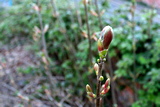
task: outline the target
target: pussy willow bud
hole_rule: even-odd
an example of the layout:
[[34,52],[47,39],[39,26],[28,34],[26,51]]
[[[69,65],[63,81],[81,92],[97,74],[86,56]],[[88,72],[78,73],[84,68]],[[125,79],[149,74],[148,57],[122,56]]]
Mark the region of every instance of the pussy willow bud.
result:
[[105,83],[104,85],[106,86],[104,86],[105,88],[109,86],[110,82],[110,78],[108,78]]
[[94,65],[94,70],[97,71],[99,70],[99,66],[96,62]]
[[105,26],[107,27],[104,27],[102,31],[102,35],[104,35],[103,39],[104,37],[103,42],[104,49],[108,49],[113,37],[113,31],[111,27],[109,26]]
[[87,93],[88,92],[92,92],[92,89],[91,88],[87,83],[86,88]]
[[99,94],[104,95],[105,94],[104,90],[101,90],[103,91]]
[[100,61],[100,59],[97,59],[98,64]]
[[101,90],[105,88],[105,87],[104,83],[101,87]]
[[104,49],[103,43],[99,38],[97,42],[98,42],[97,46],[98,44],[98,51],[103,51]]
[[87,95],[92,98],[96,98],[96,95],[91,92],[87,92]]
[[93,98],[96,98],[96,96],[97,95],[93,94]]
[[99,78],[100,81],[103,81],[104,79],[103,75],[102,77],[101,75]]
[[97,69],[96,74],[98,77],[98,71]]
[[108,49],[113,37],[113,31],[111,27],[110,26],[106,26],[106,28],[105,26],[101,32],[100,37],[98,41],[98,51],[103,51],[104,49]]
[[109,91],[110,87],[109,85],[108,87],[103,89],[100,94],[103,95],[104,95]]
[[103,58],[104,63],[106,60],[106,58]]

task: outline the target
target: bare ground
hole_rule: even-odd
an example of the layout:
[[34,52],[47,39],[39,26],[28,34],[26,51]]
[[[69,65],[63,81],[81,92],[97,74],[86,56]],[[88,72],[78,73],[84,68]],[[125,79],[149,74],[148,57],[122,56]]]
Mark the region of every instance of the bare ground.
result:
[[[46,77],[42,75],[39,73],[34,74],[34,69],[33,69],[32,73],[27,73],[21,72],[24,70],[25,72],[27,68],[37,68],[40,67],[40,59],[36,58],[34,52],[27,50],[28,44],[26,45],[19,45],[9,49],[7,45],[0,48],[0,107],[22,107],[20,106],[27,107],[58,107],[62,106],[67,107],[79,107],[83,106],[84,103],[80,102],[82,101],[82,97],[78,97],[70,95],[68,91],[74,87],[69,87],[65,89],[57,88],[55,87],[57,86],[53,86],[54,88],[51,94],[50,85]],[[53,75],[52,80],[56,85],[57,82],[61,82],[65,78],[58,76],[54,76]],[[40,72],[37,69],[36,70],[36,72]]]

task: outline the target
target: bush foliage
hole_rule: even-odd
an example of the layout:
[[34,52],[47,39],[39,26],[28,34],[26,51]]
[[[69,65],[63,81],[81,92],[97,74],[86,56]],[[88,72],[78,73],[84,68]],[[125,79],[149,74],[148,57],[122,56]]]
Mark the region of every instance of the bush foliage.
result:
[[[116,85],[121,92],[126,86],[133,88],[133,77],[136,77],[136,86],[138,90],[138,100],[131,105],[134,107],[148,107],[152,104],[156,106],[160,106],[160,92],[159,94],[160,86],[160,44],[160,30],[159,32],[160,24],[153,19],[158,16],[154,9],[143,10],[138,12],[136,9],[134,24],[136,29],[132,29],[131,3],[124,5],[117,9],[115,9],[108,4],[111,4],[105,1],[106,0],[101,0],[99,3],[100,12],[102,13],[101,18],[103,26],[108,25],[112,26],[114,31],[114,38],[111,45],[110,50],[110,55],[112,63],[114,70],[114,76]],[[75,88],[69,92],[76,96],[84,96],[85,85],[90,81],[95,82],[95,78],[90,75],[93,71],[92,67],[88,67],[92,65],[88,60],[88,55],[92,54],[93,56],[92,60],[95,62],[98,56],[96,42],[92,38],[92,52],[88,54],[88,39],[84,37],[84,32],[87,33],[85,14],[83,3],[78,1],[72,1],[60,0],[56,1],[56,5],[59,16],[55,17],[53,13],[53,9],[50,1],[40,0],[42,19],[44,25],[48,24],[49,28],[45,35],[47,43],[47,48],[49,55],[50,59],[52,63],[50,67],[53,75],[57,75],[64,76],[65,80],[56,84],[59,87],[65,88],[71,86]],[[36,13],[32,7],[32,4],[37,2],[30,0],[17,1],[15,0],[13,6],[3,9],[5,8],[0,9],[0,33],[1,31],[0,38],[4,45],[5,44],[9,43],[15,38],[21,38],[23,37],[32,45],[28,48],[35,52],[36,56],[35,57],[41,58],[43,55],[41,50],[42,48],[40,41],[41,41],[40,35],[38,35],[40,39],[38,41],[34,41],[32,37],[34,33],[34,26],[40,27],[39,21]],[[99,22],[97,16],[94,15],[92,11],[96,9],[94,2],[89,2],[89,23],[90,27],[91,35],[96,34],[98,35],[101,30],[99,27]],[[34,73],[31,71],[38,69],[29,67],[26,71],[18,70],[22,73],[26,74],[26,72],[32,74],[37,75],[38,71]],[[135,41],[136,55],[135,60],[133,54],[133,48],[134,48],[132,44],[133,40],[133,33],[134,31]],[[45,73],[45,66],[39,66],[39,72]],[[122,85],[117,82],[122,80],[127,80],[130,84],[126,83]],[[82,22],[83,23],[79,23],[78,17],[79,14]],[[18,39],[18,43],[24,42]],[[105,10],[105,14],[101,11]],[[136,67],[134,71],[134,63]],[[44,65],[43,63],[40,64]]]

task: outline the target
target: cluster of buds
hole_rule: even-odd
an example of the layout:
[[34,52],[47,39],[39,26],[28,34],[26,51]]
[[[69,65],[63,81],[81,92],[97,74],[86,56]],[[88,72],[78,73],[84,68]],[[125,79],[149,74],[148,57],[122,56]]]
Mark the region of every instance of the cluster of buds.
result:
[[102,85],[100,95],[104,96],[102,95],[104,95],[109,91],[110,87],[110,79],[108,78],[105,83],[105,84]]
[[[101,97],[102,96],[106,95],[110,88],[110,79],[108,78],[105,83],[101,86],[100,93]],[[90,98],[96,98],[96,96],[93,92],[91,87],[87,84],[86,86],[86,90],[87,94]],[[100,75],[100,77],[101,77],[101,76]],[[103,77],[102,76],[102,78],[103,78]]]
[[101,81],[105,80],[104,79],[104,77],[102,75],[102,67],[105,61],[106,61],[106,57],[109,47],[110,44],[112,40],[113,36],[113,31],[111,27],[109,26],[105,26],[107,27],[104,27],[100,34],[100,38],[98,40],[98,46],[99,56],[100,58],[96,61],[99,62],[94,64],[94,69],[96,73],[97,77],[97,94],[95,95],[92,90],[90,86],[87,83],[86,87],[87,95],[91,98],[95,98],[97,100],[96,103],[97,104],[99,104],[100,101],[102,96],[103,96],[109,91],[110,87],[110,79],[109,77],[101,87]]
[[94,65],[94,69],[96,73],[97,76],[98,74],[99,66],[96,62]]
[[105,58],[107,54],[109,47],[110,44],[112,40],[113,36],[113,31],[111,27],[110,26],[106,26],[106,28],[105,26],[101,32],[100,37],[98,41],[98,49],[100,58]]
[[86,91],[88,96],[92,98],[96,98],[96,96],[93,92],[90,86],[87,84],[86,87]]
[[[100,94],[103,95],[104,95],[109,91],[110,87],[110,79],[108,78],[105,83],[105,84],[102,85]],[[99,68],[99,66],[96,62],[94,65],[94,69],[96,72],[97,77],[98,76]],[[104,80],[104,77],[103,76],[99,76],[99,80],[102,81]]]

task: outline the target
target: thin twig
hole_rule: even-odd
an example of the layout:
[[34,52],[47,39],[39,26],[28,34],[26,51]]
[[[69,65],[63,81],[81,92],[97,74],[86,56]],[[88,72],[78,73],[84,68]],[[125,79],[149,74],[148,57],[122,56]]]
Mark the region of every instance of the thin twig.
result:
[[91,40],[90,29],[88,17],[88,8],[87,6],[88,2],[87,4],[86,0],[85,1],[84,5],[85,11],[86,23],[88,35],[89,51],[88,49],[89,53],[88,51],[88,58],[91,64],[92,58],[91,45]]
[[102,66],[103,62],[101,61],[102,62],[98,63],[99,67],[97,78],[97,83],[96,96],[97,96],[96,101],[96,107],[100,107],[101,103],[100,105],[100,95],[101,81],[99,79],[102,74]]
[[[47,49],[45,37],[44,28],[42,20],[42,16],[40,11],[37,11],[37,13],[40,25],[41,31],[42,44],[43,46],[45,56],[47,59],[48,61],[49,58]],[[39,8],[40,6],[39,0],[37,0],[38,6]]]
[[[44,28],[42,20],[42,16],[40,11],[41,10],[37,11],[39,21],[41,29],[41,31],[42,43],[43,47],[45,56],[47,60],[49,60],[48,51],[47,50],[45,36]],[[46,72],[45,72],[47,76],[51,86],[50,90],[53,91],[55,90],[53,90],[54,86],[54,81],[52,79],[52,75],[49,69],[50,69],[49,65],[47,63],[46,66]],[[40,3],[39,0],[37,0],[38,7],[40,7]]]
[[19,98],[15,97],[9,95],[8,97],[8,95],[0,94],[0,98],[4,99],[4,102],[5,100],[8,104],[9,101],[8,100],[14,101],[18,102],[21,101]]
[[[62,32],[65,38],[69,48],[70,47],[71,49],[70,49],[70,54],[75,54],[76,52],[75,48],[73,47],[72,43],[73,44],[72,41],[69,38],[71,38],[67,35],[66,31],[67,31],[66,26],[63,26],[61,29],[63,30]],[[56,7],[56,3],[54,2],[54,0],[53,1],[51,0],[52,7],[53,11],[56,11],[56,13],[58,13],[58,15],[56,17],[57,17],[59,23],[61,23],[61,24],[64,23],[61,17],[59,17],[60,15],[58,11],[58,8]],[[73,59],[74,57],[71,57],[70,59]],[[70,57],[70,55],[69,56]],[[56,10],[55,9],[56,9]]]
[[11,91],[16,92],[18,92],[16,91],[18,90],[13,87],[5,83],[0,82],[2,83],[0,84]]
[[[75,18],[73,17],[76,17],[72,14],[73,15],[69,15],[70,21],[71,19],[71,24],[75,24],[76,22],[75,23]],[[76,45],[77,47],[79,42],[79,41],[78,37],[75,37],[74,39],[75,43],[74,41],[73,43],[77,49]],[[68,11],[73,12],[76,10],[75,7],[75,6],[70,6],[68,9]],[[73,1],[71,1],[67,3],[68,5],[73,4]],[[73,35],[78,35],[76,34],[77,32],[75,30],[71,31],[75,34]],[[75,2],[77,2],[76,0]],[[76,8],[77,8],[78,7],[76,7]]]
[[82,29],[82,19],[80,14],[78,2],[75,0],[74,0],[76,12],[77,13],[77,17],[80,29],[81,27]]
[[148,33],[149,38],[151,38],[151,27],[153,20],[154,12],[154,8],[153,4],[151,8],[151,12],[148,22],[148,31],[147,29]]
[[109,56],[109,53],[107,57],[108,60],[110,72],[111,84],[111,91],[112,97],[113,105],[117,105],[117,103],[115,95],[115,84],[113,78],[114,74],[113,73],[112,63],[111,60]]
[[67,101],[65,100],[70,99],[68,98],[72,96],[69,94],[68,95],[61,99],[60,103],[59,104],[61,107],[63,105],[64,101]]
[[96,11],[97,11],[99,23],[99,27],[102,31],[103,26],[102,25],[101,18],[98,5],[97,0],[95,0]]
[[[7,73],[7,70],[6,70],[8,66],[8,65],[7,63],[5,69],[1,63],[2,69],[2,71],[7,75],[8,75],[9,78],[12,85],[17,88],[17,86],[15,82],[14,78],[11,72],[9,73]],[[10,62],[8,58],[7,57],[6,53],[4,53],[4,58],[8,64]],[[9,52],[9,53],[13,58],[12,54],[13,53],[9,51],[9,49],[8,47],[7,52]],[[14,63],[14,59],[13,62],[10,63]]]
[[51,1],[52,9],[53,7],[52,11],[53,9],[53,14],[56,16],[58,16],[58,13],[57,8],[55,4],[55,1],[53,0],[49,0]]
[[20,93],[24,93],[25,91],[33,86],[36,86],[41,80],[45,80],[45,78],[41,78],[43,77],[39,78],[35,78],[37,79],[34,81],[33,80],[23,88],[20,92]]
[[132,8],[131,6],[132,11],[131,12],[132,18],[131,22],[132,20],[132,27],[131,31],[132,35],[132,40],[133,54],[133,70],[134,74],[133,77],[134,91],[134,98],[136,102],[137,100],[138,96],[137,98],[137,93],[136,80],[136,47],[135,34],[134,30],[135,28],[135,24],[134,20],[135,14],[135,3],[136,1],[132,3]]

